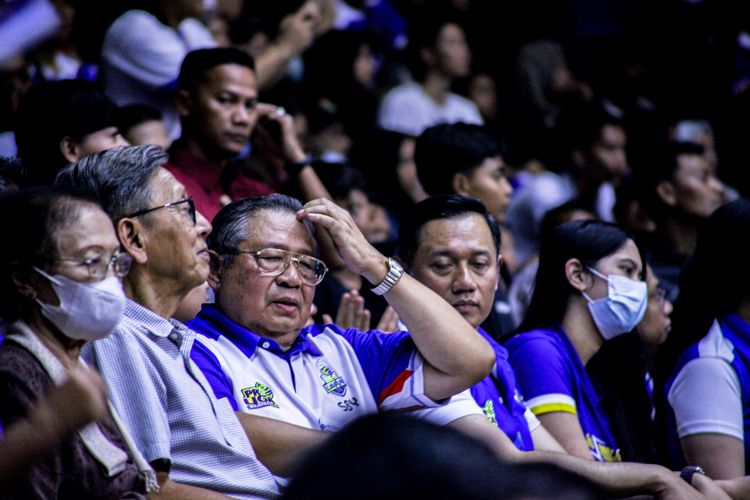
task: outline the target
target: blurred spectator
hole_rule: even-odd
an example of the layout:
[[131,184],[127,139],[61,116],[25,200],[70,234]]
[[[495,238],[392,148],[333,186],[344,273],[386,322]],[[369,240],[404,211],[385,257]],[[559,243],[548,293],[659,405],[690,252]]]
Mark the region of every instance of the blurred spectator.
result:
[[41,83],[33,86],[22,99],[18,110],[16,130],[16,142],[18,146],[18,155],[22,160],[26,173],[25,182],[29,185],[51,185],[59,171],[66,165],[93,153],[128,144],[117,129],[116,114],[117,108],[95,83],[81,80],[60,80]]
[[750,200],[738,199],[719,208],[704,222],[699,232],[694,254],[680,277],[680,292],[673,317],[673,329],[660,357],[659,381],[665,382],[663,388],[667,404],[666,427],[670,457],[674,466],[693,464],[703,467],[709,476],[719,479],[737,478],[749,474],[750,452],[748,411],[750,407],[748,396],[750,317],[748,313],[750,273],[747,256],[750,225]]
[[349,31],[331,31],[320,38],[305,54],[305,64],[307,69],[305,73],[304,90],[315,109],[317,103],[324,102],[332,103],[345,131],[355,144],[370,139],[375,127],[378,95],[377,78],[379,63],[375,46],[371,38],[362,33]]
[[13,158],[0,157],[0,194],[2,194],[17,191],[22,184],[23,180],[23,172],[20,160]]
[[630,172],[626,154],[626,133],[621,120],[608,111],[599,103],[591,103],[579,108],[571,109],[568,115],[559,119],[556,132],[563,144],[559,161],[566,169],[561,175],[547,172],[529,176],[525,185],[519,188],[508,210],[508,224],[515,238],[519,262],[524,262],[539,249],[539,224],[546,211],[576,197],[586,204],[601,220],[612,221],[615,201],[615,185]]
[[[538,499],[550,497],[569,499],[593,500],[602,496],[589,483],[562,471],[551,465],[534,465],[512,466],[502,463],[483,444],[454,430],[407,417],[380,414],[363,417],[344,428],[325,444],[310,454],[300,466],[283,497],[287,500],[300,499],[321,499],[342,500],[351,498],[372,499],[389,498],[401,500],[423,497],[437,498],[488,499]],[[335,479],[327,472],[333,469],[339,472]]]
[[[513,316],[514,328],[518,327],[522,322],[532,298],[539,262],[538,253],[529,259],[513,276],[513,280],[508,291],[508,298]],[[574,199],[549,210],[544,216],[540,224],[540,239],[545,238],[556,226],[577,220],[591,220],[596,219],[595,214],[584,204]]]
[[125,139],[130,145],[138,145],[153,144],[159,146],[166,151],[168,151],[172,143],[166,130],[159,111],[147,105],[135,104],[120,107],[116,115],[118,128]]
[[51,80],[74,79],[96,80],[98,68],[95,64],[87,63],[83,61],[71,36],[76,16],[76,6],[74,2],[69,0],[53,0],[53,4],[58,13],[61,23],[54,36],[47,40],[26,56],[29,66],[30,74],[35,82]]
[[656,224],[656,229],[645,242],[648,260],[654,272],[668,292],[668,299],[675,301],[679,293],[678,281],[680,273],[694,251],[699,226],[723,203],[723,185],[710,171],[701,146],[693,143],[670,143],[662,152],[654,154],[653,161],[645,175],[645,196],[644,201],[649,215]]
[[116,19],[107,31],[103,43],[101,56],[104,87],[107,93],[118,105],[137,104],[146,104],[160,111],[172,139],[179,136],[178,116],[174,103],[174,89],[180,66],[184,57],[191,50],[216,45],[207,28],[197,20],[203,10],[201,0],[159,0],[149,4],[148,10],[129,10]]
[[[316,169],[335,202],[350,213],[356,225],[370,243],[387,255],[393,254],[394,239],[395,235],[389,218],[384,208],[369,198],[367,186],[361,173],[351,166],[320,164]],[[372,325],[377,325],[386,309],[388,304],[383,298],[372,293],[369,284],[357,273],[350,272],[344,265],[330,268],[326,276],[316,289],[315,302],[321,315],[326,314],[333,318],[337,317],[343,297],[348,291],[356,290],[363,301],[363,306],[369,311]]]
[[415,82],[405,83],[393,89],[384,96],[378,114],[378,125],[385,129],[417,137],[426,127],[440,123],[464,122],[468,123],[481,124],[482,119],[476,106],[473,102],[450,91],[452,82],[456,78],[469,76],[471,55],[462,28],[457,24],[439,16],[426,16],[410,27],[408,52],[412,63],[412,72]]
[[[709,171],[715,177],[720,178],[719,171],[719,160],[716,147],[716,140],[712,125],[709,121],[700,119],[692,120],[680,120],[674,125],[670,139],[675,142],[686,143],[693,143],[698,144],[703,147],[703,155]],[[724,201],[732,201],[740,196],[737,190],[723,183],[724,185]]]

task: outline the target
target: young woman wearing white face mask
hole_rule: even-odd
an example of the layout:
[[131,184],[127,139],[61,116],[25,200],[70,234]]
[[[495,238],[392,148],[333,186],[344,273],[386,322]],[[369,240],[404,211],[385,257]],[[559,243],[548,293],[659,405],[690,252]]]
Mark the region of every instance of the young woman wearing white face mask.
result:
[[[63,384],[71,373],[87,369],[78,357],[85,341],[94,341],[111,333],[121,318],[126,302],[120,279],[129,271],[131,256],[122,253],[110,219],[95,203],[44,188],[8,195],[0,203],[0,234],[13,236],[0,249],[0,315],[11,323],[0,350],[0,422],[5,429],[30,415],[35,405],[55,387]],[[127,439],[117,424],[117,419],[109,411],[100,422],[88,424],[75,432],[63,433],[64,423],[78,410],[76,401],[71,401],[69,410],[59,415],[50,415],[35,423],[40,433],[48,433],[51,439],[63,439],[50,455],[42,457],[3,486],[11,498],[119,498],[124,495],[134,498],[145,498],[145,486],[138,469],[148,470],[136,464],[138,453],[128,448]]]
[[607,340],[632,330],[642,320],[647,304],[647,287],[643,279],[643,258],[633,240],[617,225],[587,219],[564,224],[553,230],[542,244],[534,294],[525,318],[518,331],[506,344],[519,386],[528,406],[545,427],[570,454],[600,461],[621,461],[620,452],[612,434],[609,421],[600,403],[600,395],[585,370],[585,365]]

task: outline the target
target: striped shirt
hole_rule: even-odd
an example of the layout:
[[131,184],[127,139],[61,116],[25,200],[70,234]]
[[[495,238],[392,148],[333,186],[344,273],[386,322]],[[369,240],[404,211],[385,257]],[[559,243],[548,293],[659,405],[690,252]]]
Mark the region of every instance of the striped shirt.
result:
[[133,301],[128,300],[124,317],[115,332],[107,338],[86,344],[83,353],[84,360],[96,367],[104,379],[109,397],[147,461],[162,459],[171,461],[170,478],[177,482],[203,488],[239,498],[268,498],[278,495],[278,488],[271,472],[260,463],[242,427],[228,402],[216,399],[205,377],[189,358],[196,334],[177,321],[165,319]]

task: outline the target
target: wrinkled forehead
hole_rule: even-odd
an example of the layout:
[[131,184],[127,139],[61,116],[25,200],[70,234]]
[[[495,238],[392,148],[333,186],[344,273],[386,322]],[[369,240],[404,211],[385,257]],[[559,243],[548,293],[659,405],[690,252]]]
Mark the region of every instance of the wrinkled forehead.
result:
[[317,255],[318,251],[313,226],[308,220],[302,221],[297,219],[295,212],[281,208],[265,208],[252,213],[247,220],[247,225],[239,243],[252,246],[253,250],[265,248],[278,248],[304,254]]

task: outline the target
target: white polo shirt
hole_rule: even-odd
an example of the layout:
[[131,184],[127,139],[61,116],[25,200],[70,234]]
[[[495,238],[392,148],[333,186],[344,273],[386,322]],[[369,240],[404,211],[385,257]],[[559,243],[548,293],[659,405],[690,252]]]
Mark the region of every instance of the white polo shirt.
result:
[[[359,416],[379,411],[406,411],[436,407],[441,404],[424,395],[423,361],[407,332],[385,333],[377,331],[342,330],[335,325],[314,325],[302,330],[290,349],[284,352],[274,340],[262,337],[230,320],[214,305],[205,305],[197,318],[188,323],[199,335],[190,356],[204,373],[218,398],[227,398],[235,410],[285,421],[308,428],[336,431]],[[446,421],[476,412],[464,407],[447,410],[453,414]]]

